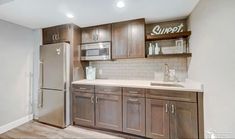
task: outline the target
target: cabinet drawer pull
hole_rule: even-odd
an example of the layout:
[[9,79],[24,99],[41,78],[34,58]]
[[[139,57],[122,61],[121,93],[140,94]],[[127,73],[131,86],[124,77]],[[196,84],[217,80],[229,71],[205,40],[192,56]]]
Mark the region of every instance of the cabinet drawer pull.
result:
[[81,87],[78,89],[82,90],[86,90],[86,88]]
[[111,92],[111,90],[109,89],[104,89],[105,92]]
[[140,101],[137,99],[129,98],[128,101],[136,102]]
[[129,91],[130,94],[138,94],[138,92],[136,91]]
[[175,106],[173,105],[171,105],[171,113],[174,114],[175,112]]
[[98,103],[98,97],[96,97],[96,103]]
[[168,104],[165,104],[165,112],[168,113]]

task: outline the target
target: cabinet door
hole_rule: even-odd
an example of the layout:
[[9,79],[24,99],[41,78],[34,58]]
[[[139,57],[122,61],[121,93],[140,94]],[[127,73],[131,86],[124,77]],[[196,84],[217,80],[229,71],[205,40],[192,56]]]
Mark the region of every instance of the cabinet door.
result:
[[111,41],[111,25],[104,25],[97,27],[98,31],[98,40],[96,41],[102,42]]
[[169,138],[169,115],[168,106],[169,102],[164,100],[150,99],[146,99],[146,136],[150,138]]
[[113,130],[122,131],[122,98],[121,96],[102,94],[97,94],[96,97],[96,126],[100,128],[112,129]]
[[43,44],[45,45],[46,44],[50,44],[55,42],[55,38],[56,30],[54,27],[50,27],[52,28],[48,28],[42,29],[43,37]]
[[78,125],[89,126],[94,126],[94,94],[90,93],[84,93],[86,92],[81,93],[77,92],[79,93],[73,93],[73,117],[74,123]]
[[123,131],[129,133],[142,136],[145,136],[145,98],[140,98],[124,96],[123,99]]
[[56,27],[57,31],[56,37],[55,37],[57,42],[69,42],[70,41],[69,30],[69,25],[63,25]]
[[128,22],[122,22],[120,23],[116,23],[112,25],[112,58],[114,59],[127,58],[128,56]]
[[91,43],[95,42],[96,37],[95,36],[96,32],[93,27],[89,27],[87,28],[83,28],[82,31],[82,43]]
[[65,42],[69,42],[72,40],[70,40],[71,38],[69,34],[69,25],[59,25],[61,26],[57,26],[43,29],[43,44],[49,44],[56,43]]
[[128,32],[128,57],[131,58],[144,58],[145,56],[145,20],[143,19],[139,19],[141,20],[136,20],[132,21],[129,23]]
[[198,134],[197,115],[197,107],[196,103],[180,102],[171,102],[170,106],[171,108],[170,123],[170,127],[171,139],[180,139],[185,138],[196,139],[198,138]]

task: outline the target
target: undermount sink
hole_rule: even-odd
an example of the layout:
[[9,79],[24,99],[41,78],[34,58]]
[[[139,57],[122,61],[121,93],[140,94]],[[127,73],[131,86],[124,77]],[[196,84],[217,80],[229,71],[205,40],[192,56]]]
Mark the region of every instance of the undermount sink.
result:
[[184,86],[180,84],[176,83],[157,83],[151,82],[151,84],[149,85],[154,86],[158,86],[171,87],[179,87],[183,88]]

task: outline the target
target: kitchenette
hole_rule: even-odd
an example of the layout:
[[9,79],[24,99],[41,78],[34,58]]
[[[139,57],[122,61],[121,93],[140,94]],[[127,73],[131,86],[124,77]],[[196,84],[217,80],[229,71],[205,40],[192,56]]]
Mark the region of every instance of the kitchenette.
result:
[[1,63],[0,82],[0,139],[108,139],[228,139],[235,138],[235,108],[234,97],[235,87],[234,83],[235,77],[234,71],[235,53],[234,41],[235,21],[234,17],[235,9],[235,0],[145,0],[0,0],[0,59]]
[[53,27],[45,28],[42,31],[43,44],[40,49],[40,76],[39,109],[39,116],[37,120],[40,122],[64,128],[71,124],[75,126],[87,127],[87,128],[107,131],[111,133],[118,133],[122,135],[129,135],[130,137],[163,138],[199,138],[204,136],[203,115],[203,84],[188,79],[188,65],[192,56],[190,52],[190,38],[191,32],[188,28],[186,19],[147,24],[144,18],[107,24],[81,28],[72,24],[61,25]]

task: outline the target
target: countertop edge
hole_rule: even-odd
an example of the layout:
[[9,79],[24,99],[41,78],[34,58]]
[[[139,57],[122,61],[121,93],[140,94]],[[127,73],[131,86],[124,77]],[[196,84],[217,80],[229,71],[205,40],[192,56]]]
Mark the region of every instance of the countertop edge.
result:
[[93,81],[90,82],[86,80],[83,83],[83,80],[79,80],[81,81],[75,81],[71,83],[73,84],[82,85],[86,85],[103,86],[107,86],[122,87],[139,88],[149,89],[162,90],[177,91],[190,92],[194,92],[203,93],[203,89],[189,88],[172,87],[156,86],[152,86],[133,84],[128,84],[124,85],[126,84],[114,83],[96,83]]

